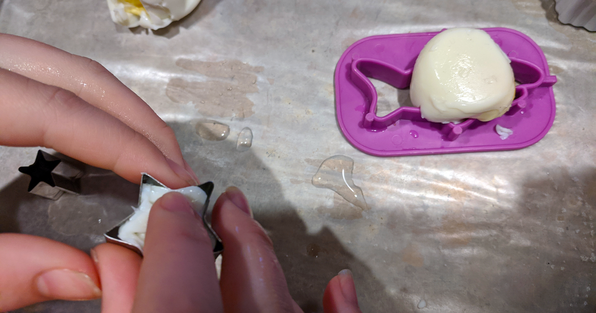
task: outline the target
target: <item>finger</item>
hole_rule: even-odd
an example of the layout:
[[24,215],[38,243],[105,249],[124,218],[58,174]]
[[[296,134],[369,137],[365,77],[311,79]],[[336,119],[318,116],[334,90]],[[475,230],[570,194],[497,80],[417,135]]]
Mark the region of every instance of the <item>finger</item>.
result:
[[70,246],[44,238],[21,234],[7,234],[0,234],[0,312],[9,311],[38,302],[56,299],[71,300],[84,300],[97,298],[101,296],[101,291],[99,287],[99,280],[92,261],[87,254]]
[[258,223],[252,218],[252,214],[246,199],[240,190],[234,187],[230,187],[219,198],[214,206],[213,219],[213,227],[222,239],[224,246],[221,279],[220,285],[226,313],[239,312],[294,312],[294,304],[289,292],[284,275],[273,249],[272,242]]
[[338,275],[331,279],[326,288],[324,294],[323,301],[324,313],[361,313],[358,304],[355,286],[351,271],[346,269],[341,271]]
[[110,115],[88,104],[70,92],[56,87],[46,85],[0,68],[0,144],[18,146],[43,146],[48,147],[93,166],[112,170],[129,181],[139,183],[141,172],[147,172],[170,187],[177,188],[197,183],[195,179],[179,165],[168,159],[147,139]]
[[293,303],[293,307],[294,311],[292,312],[297,313],[304,313],[304,312],[298,305],[294,300]]
[[[36,41],[12,35],[0,34],[0,67],[9,70],[45,84],[59,87],[70,91],[87,102],[112,115],[137,132],[149,139],[167,157],[183,167],[187,165],[184,161],[174,133],[171,128],[166,125],[145,102],[123,84],[100,64],[87,58],[78,56]],[[186,170],[192,172],[189,166]]]
[[174,192],[167,194],[158,200],[152,207],[149,218],[144,249],[144,258],[141,268],[133,312],[174,312],[178,313],[193,312],[223,312],[221,299],[210,238],[202,224],[200,217],[195,213],[187,199],[183,195]]
[[131,312],[141,264],[141,257],[136,253],[129,249],[117,245],[105,243],[96,247],[91,251],[91,255],[95,263],[101,281],[102,289],[102,313],[112,313]]

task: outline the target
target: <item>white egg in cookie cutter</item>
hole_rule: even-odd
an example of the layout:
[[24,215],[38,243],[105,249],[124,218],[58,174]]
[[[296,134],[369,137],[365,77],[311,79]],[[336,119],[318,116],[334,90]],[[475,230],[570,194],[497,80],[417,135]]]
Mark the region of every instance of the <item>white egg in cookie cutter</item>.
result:
[[[144,241],[144,236],[146,228],[146,221],[150,208],[143,212],[144,208],[144,202],[153,195],[148,194],[154,192],[150,189],[153,187],[160,189],[159,194],[153,196],[155,201],[164,194],[171,191],[176,192],[180,192],[187,195],[189,191],[185,191],[181,189],[177,190],[171,190],[148,174],[143,173],[140,188],[138,206],[133,213],[116,226],[104,234],[106,242],[116,244],[130,249],[142,255],[143,242],[139,242],[139,240]],[[199,207],[194,208],[201,217],[212,243],[214,258],[217,258],[223,251],[223,245],[221,240],[206,219],[206,215],[210,198],[215,185],[211,182],[205,182],[189,192],[193,193],[200,192],[205,194],[198,196],[203,204]],[[122,228],[127,227],[127,223],[134,222],[141,219],[144,227],[138,241],[129,235],[123,236]],[[194,207],[196,203],[191,203]],[[145,213],[140,216],[139,213]],[[188,187],[182,189],[189,189]]]
[[[425,120],[417,107],[401,107],[384,116],[377,116],[377,92],[369,78],[380,80],[398,89],[409,88],[415,61],[423,47],[439,32],[386,35],[368,37],[356,42],[346,50],[338,62],[335,73],[336,114],[339,126],[347,140],[364,153],[379,156],[398,156],[521,149],[535,143],[544,137],[553,124],[555,113],[555,101],[552,87],[556,82],[556,77],[551,75],[543,52],[529,37],[515,30],[504,28],[483,28],[508,56],[517,82],[514,100],[509,111],[499,118],[486,122],[473,119],[468,119],[460,123],[435,123]],[[503,141],[494,130],[497,124],[513,130],[514,134]]]

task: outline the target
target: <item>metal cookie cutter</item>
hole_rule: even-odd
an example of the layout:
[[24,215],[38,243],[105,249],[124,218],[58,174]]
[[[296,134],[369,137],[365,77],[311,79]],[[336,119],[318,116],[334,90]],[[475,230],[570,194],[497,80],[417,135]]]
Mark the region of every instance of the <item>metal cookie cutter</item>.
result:
[[[217,258],[223,251],[223,245],[221,240],[213,230],[211,226],[206,219],[206,215],[209,204],[210,197],[214,188],[214,184],[211,182],[207,182],[197,186],[206,193],[207,197],[200,213],[204,226],[207,230],[212,243],[214,258]],[[105,239],[109,243],[117,244],[130,249],[142,255],[142,251],[135,246],[119,238],[119,228],[130,219],[134,213],[132,213],[116,226],[104,234]],[[143,173],[140,188],[138,205],[140,206],[143,186],[148,185],[166,188],[167,187],[146,173]]]
[[38,149],[38,152],[35,161],[32,165],[17,169],[22,173],[29,175],[32,178],[28,187],[28,192],[43,197],[54,200],[58,199],[66,192],[74,194],[80,194],[80,178],[84,175],[84,171],[74,165]]

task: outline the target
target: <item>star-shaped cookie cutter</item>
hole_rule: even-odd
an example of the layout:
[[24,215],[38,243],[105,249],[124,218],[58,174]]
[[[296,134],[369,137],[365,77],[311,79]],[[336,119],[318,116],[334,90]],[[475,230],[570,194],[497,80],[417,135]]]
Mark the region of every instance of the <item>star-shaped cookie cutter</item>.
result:
[[38,150],[35,161],[32,165],[21,167],[18,170],[22,173],[29,175],[31,178],[28,188],[28,192],[43,197],[54,200],[59,199],[65,192],[73,194],[80,194],[80,178],[84,175],[84,171],[80,168],[64,160],[49,154],[41,150]]
[[[197,212],[201,216],[204,226],[207,230],[212,243],[214,258],[217,258],[223,251],[223,243],[206,219],[207,211],[209,204],[210,198],[214,188],[214,183],[209,181],[198,186],[201,189],[206,193],[207,197],[203,206],[201,212]],[[119,238],[118,234],[120,227],[130,219],[134,213],[132,213],[116,226],[104,234],[106,242],[116,244],[125,247],[134,251],[141,255],[142,255],[142,251],[135,246]],[[141,197],[143,186],[148,185],[166,188],[167,187],[146,173],[142,173],[138,204],[141,205]]]

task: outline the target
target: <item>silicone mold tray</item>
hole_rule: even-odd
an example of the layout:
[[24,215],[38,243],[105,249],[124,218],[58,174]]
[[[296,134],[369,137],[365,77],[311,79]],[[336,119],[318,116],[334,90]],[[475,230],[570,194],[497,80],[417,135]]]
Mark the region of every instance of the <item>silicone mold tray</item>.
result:
[[[551,85],[556,84],[556,77],[551,75],[543,52],[529,37],[515,30],[504,28],[483,28],[510,58],[515,78],[519,84],[510,110],[503,116],[488,122],[469,119],[457,124],[452,123],[446,124],[429,122],[421,117],[419,107],[401,107],[382,117],[377,115],[377,93],[369,78],[377,79],[400,89],[409,89],[412,72],[417,56],[425,45],[437,32],[373,36],[357,41],[344,52],[337,64],[335,75],[336,111],[339,126],[348,141],[363,152],[378,156],[395,156],[454,153],[519,149],[534,144],[544,137],[552,125],[555,115],[555,101]],[[495,130],[496,124],[514,131],[507,139],[502,140]]]

